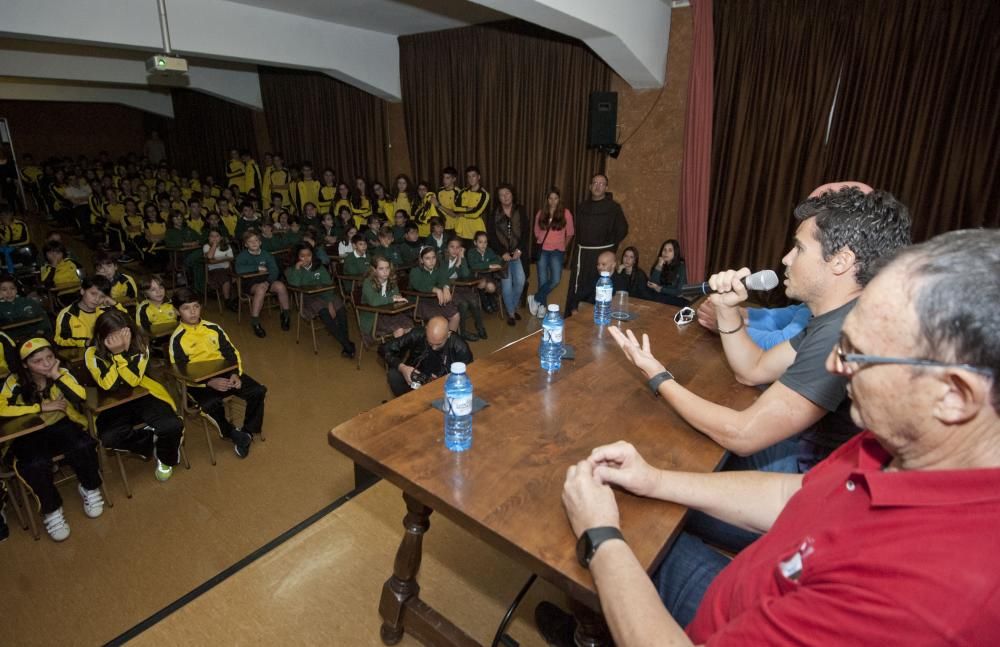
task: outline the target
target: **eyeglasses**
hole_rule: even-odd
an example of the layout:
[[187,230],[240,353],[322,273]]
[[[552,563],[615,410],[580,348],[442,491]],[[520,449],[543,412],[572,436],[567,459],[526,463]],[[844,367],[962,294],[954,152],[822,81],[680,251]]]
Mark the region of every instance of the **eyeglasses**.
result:
[[834,351],[842,367],[848,368],[848,363],[856,363],[857,367],[850,367],[849,372],[854,373],[862,369],[867,365],[905,365],[935,368],[958,368],[975,372],[990,378],[994,378],[994,371],[989,368],[975,366],[970,364],[941,362],[933,360],[916,358],[898,358],[845,352],[842,348],[842,342],[834,347]]
[[693,321],[696,315],[695,310],[689,307],[684,307],[675,314],[673,319],[675,323],[680,326],[686,325]]

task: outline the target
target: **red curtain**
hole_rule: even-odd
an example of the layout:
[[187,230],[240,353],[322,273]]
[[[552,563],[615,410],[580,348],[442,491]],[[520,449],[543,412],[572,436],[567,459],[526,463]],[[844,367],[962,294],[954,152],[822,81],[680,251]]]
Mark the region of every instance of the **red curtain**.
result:
[[714,37],[713,32],[712,0],[693,0],[693,42],[685,125],[685,139],[679,202],[678,236],[685,258],[689,282],[701,282],[705,277],[707,246],[711,168],[713,96]]

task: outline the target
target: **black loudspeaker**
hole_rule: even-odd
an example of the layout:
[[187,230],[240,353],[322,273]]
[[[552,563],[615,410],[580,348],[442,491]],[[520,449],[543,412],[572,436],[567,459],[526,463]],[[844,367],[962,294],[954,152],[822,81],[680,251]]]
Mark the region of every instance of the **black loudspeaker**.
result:
[[588,136],[588,148],[605,148],[616,144],[617,107],[617,92],[594,92],[590,94],[589,105]]

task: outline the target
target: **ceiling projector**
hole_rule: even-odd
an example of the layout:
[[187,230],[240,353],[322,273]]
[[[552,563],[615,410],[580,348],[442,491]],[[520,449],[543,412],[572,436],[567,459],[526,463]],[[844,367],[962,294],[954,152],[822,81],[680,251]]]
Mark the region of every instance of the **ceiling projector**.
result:
[[151,56],[146,62],[146,69],[148,74],[177,75],[186,74],[188,71],[188,64],[186,59],[162,54]]

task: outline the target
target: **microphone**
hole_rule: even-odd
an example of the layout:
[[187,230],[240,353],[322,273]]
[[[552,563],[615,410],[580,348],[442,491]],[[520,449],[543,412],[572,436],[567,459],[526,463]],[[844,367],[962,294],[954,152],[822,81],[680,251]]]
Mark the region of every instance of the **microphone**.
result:
[[[756,272],[742,279],[742,281],[748,290],[763,291],[770,291],[779,285],[779,279],[776,273],[769,269]],[[706,295],[713,292],[707,281],[699,284],[684,285],[681,289],[681,294],[685,296],[694,295]]]

